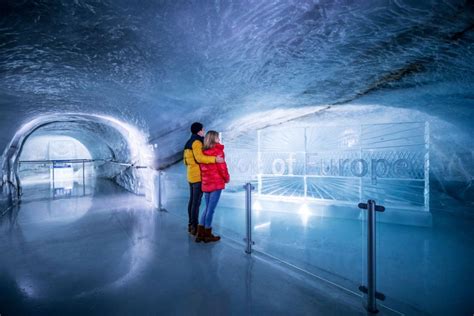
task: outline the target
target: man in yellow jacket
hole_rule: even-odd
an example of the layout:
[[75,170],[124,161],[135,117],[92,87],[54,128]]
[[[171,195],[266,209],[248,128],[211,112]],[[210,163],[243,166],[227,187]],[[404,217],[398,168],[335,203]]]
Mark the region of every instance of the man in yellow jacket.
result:
[[192,134],[190,138],[186,143],[184,150],[184,155],[183,159],[185,164],[187,167],[187,178],[190,188],[190,196],[188,204],[188,230],[192,235],[196,235],[199,215],[199,209],[203,193],[201,189],[201,173],[199,165],[202,163],[207,164],[224,162],[223,157],[205,156],[202,151],[204,136],[204,129],[202,123],[196,122],[191,125],[191,132]]

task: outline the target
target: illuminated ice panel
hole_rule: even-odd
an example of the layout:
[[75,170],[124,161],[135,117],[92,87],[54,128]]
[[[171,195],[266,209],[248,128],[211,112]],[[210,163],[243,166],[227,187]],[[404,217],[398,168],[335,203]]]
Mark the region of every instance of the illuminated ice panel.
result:
[[310,198],[326,200],[343,201],[351,202],[359,200],[360,179],[356,178],[342,177],[307,177],[307,196]]
[[379,178],[418,180],[422,180],[425,176],[425,163],[424,159],[425,155],[425,151],[408,147],[396,147],[398,148],[382,149],[362,149],[362,163],[358,164],[359,170],[362,177],[374,179],[374,183]]
[[358,166],[357,161],[361,156],[360,150],[333,151],[325,150],[319,151],[311,151],[306,154],[306,174],[316,176],[326,176],[349,177],[354,177],[357,172],[357,168]]
[[426,140],[427,126],[424,122],[415,122],[411,123],[401,123],[381,124],[361,125],[361,147],[366,149],[385,148],[409,147],[424,148]]
[[260,152],[260,159],[259,163],[260,167],[260,173],[264,175],[273,175],[277,176],[286,175],[305,175],[305,156],[304,152]]
[[226,157],[226,161],[229,173],[231,176],[231,183],[238,181],[249,181],[256,178],[257,173],[258,174],[257,151],[251,151],[239,150],[229,146],[231,148],[225,150]]
[[283,197],[287,198],[296,197],[304,197],[305,193],[304,184],[304,178],[299,176],[272,176],[268,177],[262,176],[261,181],[261,190],[260,194],[265,195],[269,195],[277,197]]
[[246,182],[251,181],[256,179],[258,172],[258,153],[257,132],[251,132],[232,139],[227,139],[225,134],[221,135],[221,139],[225,147],[226,161],[231,179],[230,186],[239,186]]
[[[270,195],[275,194],[280,197],[289,196],[303,196],[308,198],[323,199],[333,201],[356,202],[370,198],[386,202],[388,206],[417,208],[424,205],[429,206],[428,169],[429,165],[428,140],[428,127],[423,121],[413,123],[398,123],[352,126],[314,126],[289,130],[275,129],[263,130],[259,132],[259,174],[266,179],[260,182],[260,192]],[[291,176],[299,176],[303,178],[302,192],[299,193],[301,181]]]
[[306,151],[313,153],[323,151],[336,151],[357,149],[360,148],[360,136],[361,126],[313,126],[306,128]]
[[362,189],[361,200],[373,199],[379,204],[385,205],[386,207],[400,209],[420,209],[428,206],[425,206],[425,198],[424,193],[425,185],[423,180],[405,180],[383,179],[378,179],[376,184],[373,184],[370,179],[362,179]]

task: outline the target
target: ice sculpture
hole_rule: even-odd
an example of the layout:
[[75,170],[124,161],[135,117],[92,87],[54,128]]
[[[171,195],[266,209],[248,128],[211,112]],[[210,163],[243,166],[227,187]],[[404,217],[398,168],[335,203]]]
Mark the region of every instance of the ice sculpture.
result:
[[429,167],[428,126],[424,123],[401,123],[397,124],[386,124],[351,126],[316,126],[289,130],[267,129],[258,132],[258,192],[263,195],[310,198],[337,201],[349,201],[354,203],[369,199],[374,199],[392,207],[429,208]]

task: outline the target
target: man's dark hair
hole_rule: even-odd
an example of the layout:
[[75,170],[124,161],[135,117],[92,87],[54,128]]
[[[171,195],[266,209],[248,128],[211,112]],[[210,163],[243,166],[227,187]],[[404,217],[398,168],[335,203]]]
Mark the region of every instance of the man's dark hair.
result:
[[202,130],[203,128],[203,124],[202,124],[198,122],[194,122],[191,126],[191,132],[192,134],[196,134]]

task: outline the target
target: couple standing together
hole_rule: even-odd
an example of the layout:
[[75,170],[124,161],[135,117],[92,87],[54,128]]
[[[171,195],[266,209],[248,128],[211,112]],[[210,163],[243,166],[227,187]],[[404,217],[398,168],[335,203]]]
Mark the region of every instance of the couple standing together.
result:
[[[224,146],[220,143],[219,134],[215,131],[209,131],[204,135],[205,132],[202,123],[196,122],[191,125],[191,137],[185,144],[183,161],[187,167],[187,178],[190,188],[190,196],[188,206],[188,232],[197,237],[195,242],[214,242],[220,240],[219,236],[213,235],[212,230],[212,221],[214,213],[222,191],[225,187],[225,184],[229,182],[230,178],[224,158]],[[203,193],[205,197],[206,206],[204,211],[199,219],[199,210]]]

